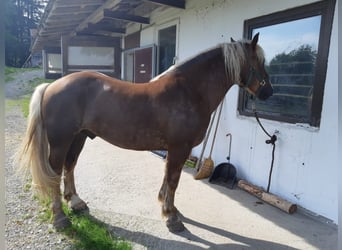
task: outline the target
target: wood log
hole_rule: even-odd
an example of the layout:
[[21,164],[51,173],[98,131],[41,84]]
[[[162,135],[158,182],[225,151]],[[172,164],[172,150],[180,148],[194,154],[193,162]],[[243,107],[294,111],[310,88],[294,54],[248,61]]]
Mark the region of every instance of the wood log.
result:
[[251,184],[244,180],[240,180],[238,183],[238,187],[242,189],[255,196],[271,205],[272,205],[290,214],[293,214],[297,209],[297,205],[289,202],[274,195],[266,192],[260,188]]

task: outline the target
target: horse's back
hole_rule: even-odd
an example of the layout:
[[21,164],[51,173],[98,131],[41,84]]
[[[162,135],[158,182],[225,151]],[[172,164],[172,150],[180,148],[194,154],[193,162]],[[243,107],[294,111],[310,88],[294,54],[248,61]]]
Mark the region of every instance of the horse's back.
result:
[[[60,141],[63,137],[68,138],[84,130],[98,136],[112,143],[122,147],[139,147],[132,145],[145,135],[152,137],[160,137],[160,131],[155,131],[153,128],[157,126],[151,100],[148,93],[147,86],[150,84],[140,85],[130,83],[116,79],[94,72],[81,72],[68,75],[57,80],[48,87],[44,95],[43,104],[43,115],[45,119],[45,123],[50,141]],[[164,140],[160,138],[159,142],[165,146]]]

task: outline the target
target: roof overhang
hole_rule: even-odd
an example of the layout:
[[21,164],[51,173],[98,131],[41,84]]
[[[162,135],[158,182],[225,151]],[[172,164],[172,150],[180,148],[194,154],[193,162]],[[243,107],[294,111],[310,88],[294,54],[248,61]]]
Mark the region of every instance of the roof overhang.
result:
[[38,26],[38,30],[31,47],[32,52],[40,51],[45,47],[60,47],[60,38],[63,36],[71,36],[82,35],[93,36],[120,37],[126,33],[127,26],[133,23],[145,24],[149,24],[151,13],[157,11],[161,11],[167,8],[176,8],[185,9],[185,0],[95,0],[50,0],[46,6],[43,16]]

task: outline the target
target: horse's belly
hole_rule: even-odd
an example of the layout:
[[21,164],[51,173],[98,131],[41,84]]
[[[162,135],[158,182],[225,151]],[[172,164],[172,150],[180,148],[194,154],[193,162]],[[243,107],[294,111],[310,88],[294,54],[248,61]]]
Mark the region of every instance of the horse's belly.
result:
[[164,137],[160,133],[152,131],[146,130],[137,130],[133,132],[121,131],[113,131],[113,133],[108,133],[99,134],[98,136],[110,143],[114,145],[118,146],[122,148],[136,150],[148,150],[167,149],[167,142]]

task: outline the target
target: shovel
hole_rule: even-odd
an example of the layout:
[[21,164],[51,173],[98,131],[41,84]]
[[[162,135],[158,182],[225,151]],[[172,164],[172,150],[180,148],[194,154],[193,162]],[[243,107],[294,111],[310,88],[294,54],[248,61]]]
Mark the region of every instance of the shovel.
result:
[[235,185],[237,182],[237,172],[235,167],[230,163],[231,147],[232,140],[232,136],[229,132],[226,136],[229,138],[229,147],[227,159],[229,161],[225,163],[222,163],[216,166],[212,174],[209,179],[210,183],[222,185],[227,187],[231,189],[233,189]]

